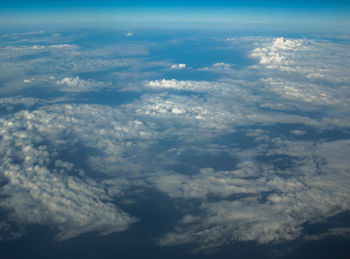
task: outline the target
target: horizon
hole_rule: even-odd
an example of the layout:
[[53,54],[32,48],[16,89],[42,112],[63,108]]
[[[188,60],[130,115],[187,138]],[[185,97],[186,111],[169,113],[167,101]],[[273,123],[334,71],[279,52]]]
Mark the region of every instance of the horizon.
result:
[[339,26],[350,26],[350,19],[348,14],[350,10],[350,1],[297,1],[289,2],[276,0],[262,1],[253,0],[247,1],[186,1],[180,0],[168,2],[160,1],[141,1],[137,0],[131,1],[77,1],[26,1],[16,0],[14,1],[4,1],[0,4],[1,10],[0,25],[22,24],[63,23],[106,23],[110,22],[129,23],[140,23],[144,22],[155,23],[226,23],[239,24],[243,23],[272,24],[318,25]]

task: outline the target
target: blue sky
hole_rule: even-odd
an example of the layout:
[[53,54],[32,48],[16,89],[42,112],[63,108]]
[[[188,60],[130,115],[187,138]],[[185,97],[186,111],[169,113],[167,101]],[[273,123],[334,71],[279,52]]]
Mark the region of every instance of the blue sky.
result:
[[39,0],[37,1],[13,0],[3,0],[1,4],[3,7],[18,8],[44,8],[67,7],[72,7],[76,8],[85,7],[119,7],[123,6],[132,7],[147,7],[151,6],[156,7],[189,7],[187,6],[198,7],[208,6],[215,7],[217,6],[222,7],[243,7],[252,8],[256,7],[263,8],[275,8],[273,7],[282,8],[341,8],[350,6],[350,1],[336,0],[331,1],[327,0],[310,0],[306,1],[298,0],[291,1],[275,0],[269,0],[265,1],[259,0],[222,0],[218,1],[210,0],[178,0],[174,1],[154,0],[150,1],[134,0],[129,1],[125,0],[114,1],[112,0],[103,0],[99,1],[95,0],[72,0],[50,1]]
[[336,0],[332,1],[312,0],[307,1],[297,0],[293,1],[271,0],[266,1],[252,0],[238,0],[234,1],[224,0],[220,1],[208,0],[192,0],[188,1],[184,0],[169,1],[159,0],[149,1],[133,0],[129,1],[123,0],[116,1],[110,0],[103,0],[99,1],[93,0],[77,0],[45,1],[3,0],[0,4],[0,24],[13,23],[25,23],[32,22],[36,23],[51,22],[130,22],[148,21],[153,22],[225,22],[258,23],[270,23],[331,24],[349,25],[350,1],[346,1]]

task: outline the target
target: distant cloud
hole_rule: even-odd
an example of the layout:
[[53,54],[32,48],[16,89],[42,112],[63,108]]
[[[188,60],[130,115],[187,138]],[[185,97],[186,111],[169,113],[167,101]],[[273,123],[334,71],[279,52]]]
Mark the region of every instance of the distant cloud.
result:
[[61,91],[70,92],[78,92],[97,91],[102,89],[100,88],[106,87],[110,87],[110,84],[89,80],[82,80],[78,76],[74,77],[67,77],[57,81],[56,83],[59,88]]
[[126,37],[130,37],[134,35],[134,33],[130,32],[129,32],[125,34]]
[[216,63],[209,67],[200,68],[199,71],[225,71],[233,69],[232,68],[232,66],[233,65],[222,62],[218,62],[220,63]]
[[30,83],[35,79],[31,78],[33,79],[24,79],[24,83],[28,84],[29,83]]
[[271,65],[277,64],[288,65],[288,58],[292,56],[295,51],[302,47],[303,40],[297,39],[299,40],[285,39],[282,37],[276,38],[274,42],[270,45],[264,48],[257,48],[252,51],[251,56],[260,58],[260,64]]
[[175,64],[170,67],[172,69],[182,69],[186,68],[186,64]]
[[163,79],[161,80],[154,80],[147,82],[146,81],[146,86],[153,88],[170,88],[180,90],[195,90],[200,88],[202,84],[203,87],[207,87],[207,82],[187,81],[179,81],[175,79],[171,79],[167,80],[168,79]]
[[6,50],[12,51],[11,50],[19,51],[19,54],[21,54],[25,52],[39,52],[47,50],[51,51],[55,51],[59,50],[63,51],[78,50],[78,49],[77,45],[65,44],[58,44],[44,45],[40,45],[34,44],[36,45],[20,46],[8,46],[7,45]]

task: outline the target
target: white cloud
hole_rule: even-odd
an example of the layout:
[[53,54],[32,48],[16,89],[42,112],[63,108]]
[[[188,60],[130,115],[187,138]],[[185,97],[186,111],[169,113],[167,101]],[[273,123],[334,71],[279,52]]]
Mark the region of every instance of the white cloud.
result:
[[30,79],[24,79],[24,83],[26,83],[26,84],[30,83],[35,79],[32,78]]
[[267,88],[279,94],[286,99],[293,99],[300,100],[304,102],[322,104],[326,104],[331,105],[340,104],[346,102],[343,98],[339,98],[335,92],[327,87],[321,86],[317,84],[307,83],[309,82],[296,82],[285,80],[281,80],[283,79],[278,80],[271,78],[262,79]]
[[220,63],[215,63],[210,67],[208,67],[200,68],[199,71],[214,71],[219,72],[230,71],[232,69],[232,65],[230,64],[229,64],[222,62],[218,62]]
[[261,64],[273,66],[274,65],[289,65],[289,59],[292,58],[296,51],[303,47],[303,40],[297,39],[298,40],[289,39],[285,39],[282,37],[275,39],[272,44],[267,46],[263,48],[257,48],[252,51],[251,56],[254,57],[260,58],[260,62]]
[[202,88],[208,88],[208,82],[202,81],[204,82],[194,81],[179,81],[175,79],[169,79],[171,80],[163,79],[161,80],[153,80],[145,83],[146,86],[153,88],[169,88],[179,90],[199,90]]
[[186,68],[186,64],[175,64],[170,67],[172,69],[182,69]]
[[[106,161],[120,152],[119,147],[120,140],[115,138],[118,143],[113,144],[109,141],[112,131],[114,136],[119,136],[123,132],[129,136],[128,131],[129,127],[124,130],[111,121],[105,110],[100,110],[97,114],[94,108],[87,110],[81,107],[66,105],[59,105],[49,108],[40,109],[33,112],[21,111],[13,117],[0,119],[0,132],[2,140],[0,147],[1,159],[0,173],[9,181],[2,188],[1,192],[2,198],[1,207],[10,211],[9,217],[20,224],[49,224],[59,231],[57,239],[73,238],[83,233],[94,231],[103,234],[125,230],[131,224],[137,220],[117,207],[101,185],[88,176],[74,164],[59,158],[59,153],[70,145],[64,132],[73,125],[72,140],[84,141],[84,145],[100,148],[106,155]],[[91,117],[95,119],[105,118],[104,123],[110,126],[103,128],[91,127]],[[107,139],[103,139],[101,130],[108,134]],[[40,144],[43,141],[51,145]],[[136,126],[143,123],[135,122]]]
[[53,224],[59,231],[56,238],[61,239],[72,238],[87,232],[95,231],[105,234],[124,230],[136,220],[126,214],[112,203],[101,187],[89,179],[88,183],[75,177],[71,177],[59,174],[54,170],[50,170],[44,165],[35,165],[35,163],[40,163],[45,164],[48,159],[46,151],[40,152],[29,146],[25,146],[22,151],[25,158],[24,167],[9,164],[6,160],[1,161],[5,164],[0,168],[4,170],[4,174],[10,182],[3,187],[2,194],[9,197],[2,200],[2,207],[11,210],[10,216],[22,223],[29,224]]
[[[202,199],[198,214],[193,215],[188,214],[178,224],[173,232],[167,234],[159,241],[161,245],[173,245],[187,243],[198,243],[200,249],[212,249],[232,241],[256,241],[260,243],[279,242],[287,240],[293,240],[303,235],[303,224],[313,223],[350,209],[350,193],[347,187],[350,183],[348,176],[347,157],[350,153],[350,141],[336,141],[334,142],[322,143],[313,148],[311,142],[308,149],[302,152],[296,152],[301,159],[295,167],[289,168],[287,172],[279,172],[267,167],[262,169],[258,163],[252,163],[253,167],[245,168],[243,163],[237,171],[217,172],[207,169],[193,176],[178,175],[174,174],[168,175],[161,174],[153,179],[158,189],[166,193],[171,197],[191,199]],[[325,161],[325,166],[315,165],[321,156]],[[211,201],[209,194],[218,196],[217,201]],[[345,154],[339,157],[337,153]]]
[[74,56],[79,55],[79,48],[77,45],[67,44],[57,44],[41,45],[35,44],[37,45],[30,45],[14,46],[10,45],[3,48],[0,48],[0,52],[2,56],[3,55],[5,59],[10,58],[33,54],[36,54],[41,53],[45,51],[49,51],[52,55],[69,55]]
[[192,176],[188,176],[181,174],[174,174],[176,173],[168,174],[164,173],[156,176],[153,182],[160,191],[168,193],[170,197],[197,198],[206,199],[209,194],[214,194],[222,197],[226,197],[235,194],[249,193],[250,194],[258,193],[271,190],[267,186],[263,186],[267,183],[265,179],[250,180],[245,178],[252,173],[251,172],[247,172],[245,168],[234,171],[220,171],[216,172],[210,168],[200,169],[200,173]]
[[[229,80],[212,82],[206,81],[181,81],[174,79],[169,80],[165,79],[145,82],[145,86],[156,89],[172,89],[180,91],[189,91],[205,93],[207,97],[206,100],[186,97],[187,96],[159,95],[148,96],[139,103],[134,103],[135,106],[141,106],[135,110],[137,113],[164,118],[171,114],[170,112],[173,107],[180,107],[185,112],[180,118],[184,118],[199,119],[209,124],[214,124],[223,128],[230,128],[241,125],[252,125],[259,123],[270,125],[277,123],[297,124],[298,123],[315,127],[334,127],[335,124],[344,126],[349,124],[343,119],[346,116],[342,107],[346,107],[346,99],[343,97],[338,97],[341,90],[332,88],[322,87],[321,88],[314,84],[304,84],[292,82],[288,82],[291,86],[287,86],[282,83],[276,82],[272,79],[263,79],[258,83],[259,87],[244,80]],[[321,105],[326,105],[335,107],[339,105],[339,109],[336,114],[327,109],[323,111],[323,120],[316,120],[311,117],[302,115],[304,111],[318,111]],[[282,98],[274,96],[277,91]],[[247,104],[255,104],[248,109]],[[261,82],[267,85],[261,88]],[[272,110],[261,109],[259,108],[269,108]],[[289,111],[303,111],[293,113]],[[305,102],[310,105],[305,106]]]
[[91,80],[85,80],[81,79],[77,76],[75,77],[67,77],[57,81],[56,83],[61,91],[70,92],[81,92],[94,91],[98,91],[102,89],[102,88],[106,88],[110,87],[110,84],[108,83],[99,82]]
[[[306,77],[306,78],[315,80],[320,79],[332,82],[344,82],[350,79],[343,66],[348,66],[350,57],[347,53],[347,46],[324,40],[296,39],[285,39],[281,37],[268,40],[264,40],[263,47],[255,48],[251,53],[251,57],[258,58],[261,65],[265,66],[268,69],[282,71],[288,73],[295,73],[294,78]],[[290,79],[290,74],[284,74],[283,76]]]
[[[0,106],[5,112],[0,121],[0,133],[1,177],[9,180],[2,190],[1,206],[11,212],[11,219],[21,225],[36,223],[53,225],[58,231],[58,238],[62,239],[93,231],[104,233],[126,229],[136,219],[120,209],[114,202],[113,197],[125,204],[139,202],[126,195],[136,189],[153,188],[166,194],[180,204],[178,208],[184,215],[172,231],[159,240],[161,245],[170,245],[193,242],[204,249],[242,240],[264,243],[292,240],[304,236],[304,226],[349,209],[349,192],[348,161],[350,146],[349,140],[329,141],[311,138],[309,132],[328,135],[332,128],[344,133],[350,125],[348,119],[349,109],[348,70],[349,58],[346,45],[315,40],[274,38],[235,38],[236,43],[247,42],[254,46],[251,55],[259,60],[259,64],[234,71],[231,64],[220,62],[202,70],[220,71],[224,78],[214,81],[201,81],[168,79],[150,80],[145,67],[170,67],[171,63],[152,61],[148,63],[136,58],[114,59],[115,55],[148,55],[148,48],[138,45],[122,45],[86,51],[78,47],[57,42],[48,47],[40,42],[23,47],[2,48],[0,53],[8,64],[1,73],[5,77],[8,72],[19,71],[20,84],[29,79],[31,70],[41,71],[41,77],[52,80],[59,89],[70,92],[95,91],[112,84],[73,77],[71,73],[101,71],[116,67],[126,69],[125,74],[108,74],[123,79],[126,85],[138,82],[131,88],[145,94],[137,100],[118,106],[74,104],[74,100],[62,99],[45,100],[30,98],[0,98]],[[232,159],[232,169],[208,168],[207,157],[212,158],[220,165],[220,159],[215,160],[221,153],[228,154],[224,161]],[[47,51],[51,57],[14,62],[10,61],[22,55],[36,55]],[[194,200],[199,202],[188,211],[180,205]],[[78,164],[73,155],[80,153],[80,144],[85,152]],[[0,227],[14,233],[7,218]],[[190,160],[187,171],[182,173],[184,159]],[[88,171],[99,176],[95,180],[88,176]],[[191,161],[195,154],[202,158],[197,161]],[[170,140],[176,144],[163,144]],[[83,171],[81,164],[90,170]],[[39,77],[34,77],[35,82],[40,82]],[[152,78],[156,78],[157,72],[152,73]]]

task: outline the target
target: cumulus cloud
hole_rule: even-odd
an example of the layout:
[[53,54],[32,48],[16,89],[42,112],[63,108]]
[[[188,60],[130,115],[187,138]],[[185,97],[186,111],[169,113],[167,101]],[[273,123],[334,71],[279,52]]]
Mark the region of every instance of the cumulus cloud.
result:
[[175,64],[170,67],[172,69],[182,69],[186,68],[186,64]]
[[321,86],[314,84],[303,82],[293,82],[285,80],[278,80],[271,78],[262,79],[262,80],[268,88],[282,96],[287,99],[294,99],[301,100],[305,102],[313,103],[326,104],[338,104],[345,101],[334,97],[335,97],[333,93],[327,89]]
[[204,168],[197,174],[190,176],[175,173],[169,174],[165,173],[155,178],[153,182],[159,190],[168,193],[170,197],[197,198],[206,199],[209,194],[214,194],[224,198],[233,194],[258,193],[271,190],[266,186],[266,181],[263,179],[258,179],[254,181],[246,177],[252,176],[251,172],[247,172],[248,168],[244,168],[234,171],[220,171],[216,172],[210,168]]
[[175,79],[171,79],[167,80],[168,79],[164,79],[160,80],[153,80],[145,83],[146,86],[153,88],[167,88],[179,90],[200,90],[200,88],[207,88],[208,86],[208,82],[188,81],[179,81]]
[[[136,219],[118,207],[115,199],[137,204],[137,200],[130,199],[126,195],[137,187],[151,189],[167,194],[171,201],[180,201],[177,209],[184,215],[171,232],[158,239],[161,245],[196,243],[200,249],[215,248],[235,241],[254,241],[263,244],[310,237],[303,227],[349,209],[349,197],[348,160],[350,149],[348,138],[348,70],[349,58],[345,51],[349,46],[330,42],[304,39],[266,38],[230,38],[231,43],[246,43],[252,47],[251,56],[259,61],[254,65],[234,71],[231,64],[219,62],[200,71],[220,71],[220,80],[206,81],[167,79],[156,71],[133,87],[143,96],[127,104],[115,106],[73,103],[77,100],[61,99],[45,100],[18,96],[14,97],[0,98],[0,108],[4,111],[0,120],[1,179],[5,179],[1,194],[1,207],[11,214],[0,222],[1,233],[13,233],[12,238],[23,234],[22,229],[13,229],[12,223],[17,222],[19,226],[35,223],[51,225],[58,230],[57,239],[71,238],[92,231],[102,234],[126,229]],[[102,71],[112,77],[116,75],[115,68],[128,70],[124,75],[128,84],[141,73],[147,74],[150,67],[171,67],[169,63],[150,60],[148,64],[137,58],[116,59],[115,55],[148,55],[148,48],[137,45],[122,45],[88,51],[58,41],[50,46],[38,43],[20,47],[9,46],[0,50],[10,65],[7,69],[21,71],[20,84],[32,78],[30,69],[43,67],[45,79],[49,77],[58,89],[68,92],[96,91],[112,85],[71,75],[73,73]],[[49,59],[40,58],[14,64],[11,59],[22,55],[36,55],[49,51]],[[43,64],[53,61],[57,65],[46,68]],[[174,64],[175,69],[185,68],[184,64]],[[229,169],[222,169],[224,162],[229,162]],[[188,210],[185,205],[193,201],[194,205]],[[347,233],[338,229],[328,233]]]
[[274,65],[289,65],[288,60],[289,58],[293,58],[293,54],[303,46],[303,40],[297,39],[298,40],[286,39],[281,37],[275,39],[272,44],[267,46],[263,48],[257,48],[252,51],[251,56],[259,58],[261,64],[273,66]]
[[102,88],[110,87],[110,84],[91,80],[85,80],[81,79],[77,76],[75,77],[66,77],[56,82],[57,85],[61,91],[70,92],[83,92],[94,91],[98,91]]
[[223,63],[225,62],[220,62],[218,63],[214,63],[212,66],[208,67],[200,68],[199,71],[218,71],[216,72],[220,71],[222,72],[224,71],[228,71],[232,69],[232,65],[231,64]]
[[172,89],[180,91],[189,91],[206,93],[208,97],[204,103],[201,99],[190,98],[185,96],[149,96],[149,98],[144,98],[140,108],[136,112],[148,115],[166,117],[174,106],[180,107],[188,111],[181,117],[203,119],[203,122],[207,122],[218,127],[232,127],[232,125],[252,125],[256,123],[272,124],[277,122],[282,123],[302,123],[308,125],[319,126],[319,122],[311,118],[294,114],[285,114],[280,111],[276,112],[269,112],[251,107],[248,111],[245,106],[247,102],[252,102],[264,105],[266,104],[264,98],[252,94],[247,86],[250,82],[233,80],[220,82],[198,81],[179,81],[174,79],[170,80],[163,79],[150,81],[145,83],[146,87],[157,89]]
[[[2,196],[1,207],[12,212],[8,215],[12,220],[21,224],[49,224],[58,230],[57,239],[73,238],[83,233],[94,231],[104,234],[125,230],[128,226],[136,221],[135,217],[130,216],[116,206],[103,187],[91,178],[86,175],[82,169],[76,167],[73,163],[63,160],[58,157],[59,152],[68,145],[65,134],[71,122],[76,123],[82,123],[88,127],[89,122],[70,118],[70,114],[76,114],[70,106],[57,105],[60,112],[38,110],[32,113],[25,111],[19,112],[13,119],[0,119],[1,149],[1,165],[0,172],[7,180],[1,191]],[[78,132],[72,134],[83,139],[90,138],[89,142],[93,147],[97,142],[97,146],[105,150],[106,154],[116,155],[114,148],[108,148],[108,142],[91,138],[96,132],[90,136],[86,127],[80,137]],[[89,117],[94,114],[85,111],[82,113]],[[43,141],[49,141],[50,145],[39,144]],[[118,131],[114,124],[113,131]],[[72,127],[79,130],[77,125]],[[66,110],[62,111],[63,106]]]
[[[169,233],[159,241],[161,245],[171,245],[191,242],[198,243],[201,249],[211,249],[224,244],[230,240],[243,241],[256,241],[260,243],[277,242],[295,239],[304,235],[303,224],[318,221],[349,209],[350,205],[347,198],[350,194],[347,187],[350,182],[347,176],[348,172],[346,156],[350,153],[350,141],[336,141],[327,143],[322,143],[307,151],[317,154],[317,158],[305,158],[310,155],[306,152],[297,152],[302,159],[297,166],[289,168],[289,173],[278,172],[269,167],[261,168],[257,162],[246,168],[243,163],[238,170],[227,172],[216,172],[211,169],[203,169],[200,173],[193,176],[176,175],[160,176],[154,180],[157,188],[172,197],[202,200],[198,209],[200,213],[194,215],[188,214],[179,223],[173,232]],[[316,164],[321,157],[326,161],[324,166],[317,168]],[[340,153],[348,154],[340,157],[333,154]],[[213,201],[210,195],[214,196],[217,201]]]
[[[44,164],[49,158],[45,157],[46,153],[34,150],[29,146],[23,147],[25,155],[25,168],[10,164],[5,160],[1,170],[4,170],[4,174],[10,182],[4,186],[1,193],[7,196],[2,202],[2,207],[11,210],[10,216],[22,223],[29,224],[53,224],[54,228],[58,228],[57,238],[61,240],[75,237],[83,233],[95,231],[105,234],[124,230],[136,220],[131,217],[114,205],[102,189],[90,179],[87,183],[75,177],[71,177],[60,174],[55,170],[49,170],[47,167],[33,164],[40,163]],[[34,157],[32,153],[36,153],[39,157]],[[25,152],[30,152],[31,156]]]
[[346,111],[348,110],[348,92],[345,87],[346,83],[349,79],[344,67],[348,66],[350,59],[350,55],[344,55],[346,46],[325,40],[319,40],[319,41],[307,39],[297,40],[292,39],[287,43],[287,39],[270,39],[261,44],[265,47],[253,49],[252,54],[264,55],[267,57],[270,55],[281,55],[282,61],[273,61],[255,66],[261,74],[261,81],[264,86],[264,91],[277,93],[280,98],[278,102],[282,100],[284,107],[287,104],[304,113],[322,111],[322,122],[318,127],[333,127],[336,125],[340,127],[347,127]]
[[[251,57],[258,58],[260,64],[269,69],[281,71],[288,73],[296,73],[295,76],[316,80],[322,79],[331,82],[339,82],[348,80],[348,76],[343,67],[345,65],[349,63],[349,55],[345,54],[347,46],[325,40],[297,39],[286,39],[282,37],[272,39],[264,40],[263,47],[258,47],[251,51]],[[291,76],[284,73],[284,78],[288,78]]]
[[[29,38],[23,35],[11,35],[0,44],[0,54],[2,58],[0,62],[1,66],[5,68],[0,71],[0,77],[4,82],[3,86],[0,90],[0,94],[8,94],[18,93],[29,86],[32,87],[44,87],[52,86],[52,82],[47,82],[47,76],[54,76],[60,80],[71,77],[74,78],[74,74],[78,74],[82,72],[109,71],[117,69],[130,70],[134,73],[138,70],[141,76],[141,71],[146,65],[141,59],[125,57],[123,58],[116,58],[116,54],[120,56],[145,55],[149,54],[148,47],[144,44],[135,44],[131,45],[127,44],[108,46],[101,48],[94,48],[84,49],[75,44],[67,44],[67,37],[56,33],[45,33],[45,35],[33,35]],[[130,74],[130,71],[118,71],[119,74]],[[29,84],[29,82],[23,80],[29,80],[34,79],[36,84]],[[122,77],[118,77],[118,82],[120,82]],[[123,85],[126,85],[124,78]],[[34,76],[33,71],[37,71]],[[165,66],[169,66],[168,62]]]
[[26,84],[30,83],[35,79],[32,78],[30,79],[24,79],[24,83],[26,83]]

